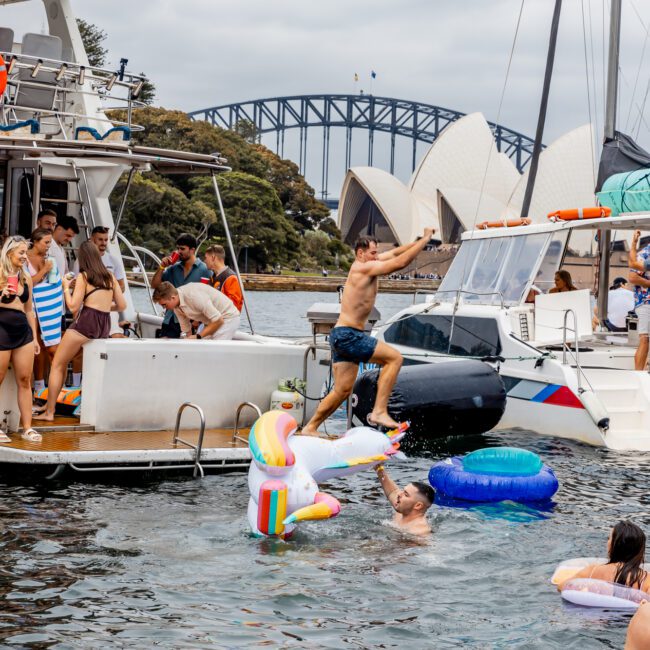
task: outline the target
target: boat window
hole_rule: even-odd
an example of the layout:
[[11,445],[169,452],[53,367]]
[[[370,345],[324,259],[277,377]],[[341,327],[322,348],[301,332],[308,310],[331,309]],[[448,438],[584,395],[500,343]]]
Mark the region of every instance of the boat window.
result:
[[500,354],[501,348],[497,323],[494,319],[457,316],[453,319],[452,315],[418,314],[409,316],[390,325],[384,333],[385,342],[446,354],[481,357]]
[[436,296],[440,300],[453,300],[463,278],[463,298],[467,301],[476,304],[499,304],[501,294],[506,304],[520,303],[543,247],[549,236],[545,233],[489,238],[464,242],[445,277]]
[[534,284],[546,294],[554,285],[554,277],[561,264],[569,232],[567,231],[553,233],[552,237],[538,271]]

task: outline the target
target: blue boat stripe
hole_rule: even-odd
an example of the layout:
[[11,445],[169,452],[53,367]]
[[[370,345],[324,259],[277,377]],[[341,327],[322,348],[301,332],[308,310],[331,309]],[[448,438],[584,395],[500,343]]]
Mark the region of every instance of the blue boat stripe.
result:
[[561,386],[554,384],[549,384],[542,390],[536,395],[532,399],[532,401],[543,402],[557,391]]

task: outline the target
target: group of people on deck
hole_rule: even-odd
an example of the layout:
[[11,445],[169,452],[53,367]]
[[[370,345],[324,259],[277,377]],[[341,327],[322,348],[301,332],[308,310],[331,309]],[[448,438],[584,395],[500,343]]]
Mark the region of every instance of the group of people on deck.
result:
[[[4,239],[0,253],[0,385],[4,379],[11,363],[15,377],[23,439],[38,443],[43,437],[32,427],[32,418],[53,421],[57,398],[64,383],[69,363],[79,355],[84,344],[90,340],[109,337],[111,330],[111,312],[127,309],[123,294],[123,281],[116,280],[116,267],[106,250],[108,242],[108,228],[98,227],[93,229],[90,239],[79,246],[74,272],[69,272],[65,247],[80,231],[74,217],[58,217],[54,211],[46,210],[38,215],[35,229],[28,240],[21,236],[9,236]],[[47,405],[33,407],[33,389],[38,391],[45,387],[45,376],[49,365]],[[74,316],[71,325],[65,330],[66,310]],[[0,429],[0,443],[9,443],[12,439]]]
[[[126,309],[124,269],[108,252],[109,228],[100,226],[93,228],[89,239],[79,246],[74,265],[69,266],[65,248],[80,231],[76,219],[68,216],[59,218],[54,211],[46,210],[38,215],[35,228],[28,239],[21,236],[9,236],[4,239],[0,253],[0,386],[4,380],[11,363],[14,372],[23,438],[37,443],[43,438],[32,426],[32,419],[52,421],[55,415],[56,401],[65,382],[69,365],[72,361],[72,385],[81,386],[82,346],[90,340],[125,336],[123,328],[129,322],[121,321],[118,314]],[[169,338],[231,338],[239,326],[243,297],[237,277],[225,264],[225,250],[215,244],[206,250],[205,263],[196,258],[197,239],[187,233],[178,237],[176,253],[163,259],[161,267],[154,277],[154,299],[167,308],[160,335]],[[47,376],[47,403],[34,405],[33,400],[45,388]],[[0,444],[12,442],[8,434],[0,428]],[[66,314],[73,318],[66,330]]]

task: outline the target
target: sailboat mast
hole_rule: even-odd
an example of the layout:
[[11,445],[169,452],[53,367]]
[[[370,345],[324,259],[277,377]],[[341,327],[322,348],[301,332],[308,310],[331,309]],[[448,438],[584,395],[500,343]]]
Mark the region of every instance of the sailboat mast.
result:
[[520,215],[522,219],[527,218],[531,202],[538,166],[539,158],[542,147],[542,141],[545,123],[551,80],[553,69],[562,0],[556,0],[551,27],[546,67],[539,113],[537,127],[527,182],[524,198]]
[[[605,141],[615,139],[615,129],[617,102],[621,15],[621,0],[611,0],[608,63],[604,137]],[[604,229],[600,231],[599,248],[600,253],[598,279],[598,313],[600,321],[604,322],[607,318],[608,310],[608,295],[611,247],[611,229]]]

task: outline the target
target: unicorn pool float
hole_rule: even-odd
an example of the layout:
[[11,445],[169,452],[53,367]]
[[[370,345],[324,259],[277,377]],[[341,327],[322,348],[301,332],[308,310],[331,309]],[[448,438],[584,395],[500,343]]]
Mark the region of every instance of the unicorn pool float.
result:
[[292,415],[279,411],[269,411],[262,415],[252,427],[249,436],[249,445],[252,457],[248,478],[250,497],[248,508],[248,519],[253,533],[260,536],[276,536],[284,539],[292,534],[297,522],[332,518],[340,513],[340,503],[336,498],[319,490],[318,483],[332,478],[346,476],[374,466],[400,454],[399,442],[405,434],[409,424],[402,424],[399,429],[384,433],[366,426],[353,428],[340,438],[332,440],[316,437],[295,435],[298,425]]

